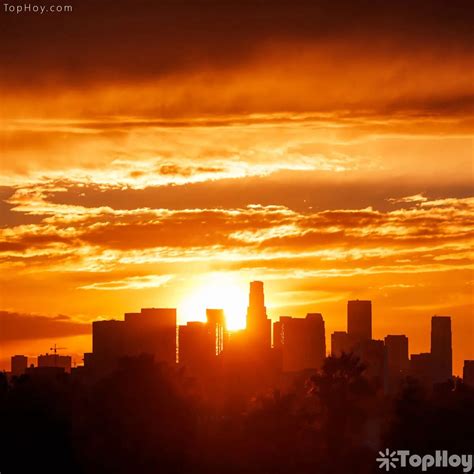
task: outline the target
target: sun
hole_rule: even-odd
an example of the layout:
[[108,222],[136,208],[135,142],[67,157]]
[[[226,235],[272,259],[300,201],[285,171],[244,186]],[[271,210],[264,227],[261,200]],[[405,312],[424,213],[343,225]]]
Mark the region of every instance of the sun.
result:
[[248,301],[248,293],[246,286],[237,281],[232,275],[223,273],[206,275],[184,298],[178,309],[179,313],[179,317],[183,324],[189,321],[206,321],[206,308],[220,308],[224,310],[226,319],[227,328],[231,330],[236,330],[244,328],[246,323],[246,313]]

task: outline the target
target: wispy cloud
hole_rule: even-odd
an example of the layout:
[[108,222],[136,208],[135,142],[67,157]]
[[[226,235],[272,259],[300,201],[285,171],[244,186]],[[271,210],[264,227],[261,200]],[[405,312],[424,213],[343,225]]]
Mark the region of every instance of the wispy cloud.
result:
[[79,289],[88,290],[101,290],[106,291],[129,290],[139,290],[149,288],[157,288],[163,286],[173,278],[173,275],[148,275],[144,276],[138,276],[125,278],[121,280],[116,280],[89,284],[79,287]]
[[387,199],[391,202],[396,203],[420,203],[428,201],[428,198],[423,195],[424,194],[419,193],[414,195],[402,197],[403,198],[391,198]]

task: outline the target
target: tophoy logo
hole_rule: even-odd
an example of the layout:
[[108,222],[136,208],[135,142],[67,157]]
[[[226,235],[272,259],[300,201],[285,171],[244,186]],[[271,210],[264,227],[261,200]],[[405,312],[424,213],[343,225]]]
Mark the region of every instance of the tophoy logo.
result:
[[430,467],[437,468],[444,467],[461,468],[463,473],[471,473],[473,468],[473,454],[467,454],[459,455],[455,454],[449,455],[448,451],[444,450],[437,450],[433,455],[429,454],[425,455],[412,454],[407,450],[391,450],[387,448],[385,451],[379,451],[379,457],[375,458],[379,464],[379,468],[388,471],[392,469],[410,467],[415,468],[419,468],[425,473]]
[[380,457],[376,458],[376,460],[379,464],[379,468],[388,471],[392,468],[396,468],[399,460],[399,458],[395,456],[397,456],[397,452],[395,451],[390,451],[388,448],[384,451],[379,451],[379,453]]

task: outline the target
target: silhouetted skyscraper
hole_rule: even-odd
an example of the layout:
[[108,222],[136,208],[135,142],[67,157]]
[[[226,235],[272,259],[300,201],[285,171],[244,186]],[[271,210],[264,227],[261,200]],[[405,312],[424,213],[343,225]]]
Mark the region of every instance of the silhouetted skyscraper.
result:
[[166,362],[173,365],[177,359],[177,313],[175,308],[142,308],[140,313],[128,313],[125,318],[127,337],[127,355],[133,355],[148,354],[153,356],[156,362]]
[[185,325],[179,325],[179,363],[189,369],[191,373],[201,373],[209,370],[212,363],[216,357],[215,348],[215,335],[211,332],[208,324],[204,322],[189,322]]
[[301,318],[281,317],[279,322],[274,323],[274,348],[282,348],[283,370],[287,372],[299,371],[307,369],[318,369],[321,367],[326,354],[325,339],[325,330],[324,321],[321,314],[316,313],[312,314],[308,314],[305,319]]
[[88,369],[93,369],[94,363],[94,354],[91,352],[87,352],[89,353],[84,353],[83,358],[84,367]]
[[284,322],[289,321],[293,318],[289,316],[280,316],[279,321],[274,322],[273,325],[273,348],[277,349],[281,349],[283,345],[283,326]]
[[28,365],[28,359],[26,356],[22,355],[15,355],[11,357],[11,371],[12,375],[19,376],[25,373],[26,370]]
[[348,301],[347,310],[347,322],[348,334],[354,338],[358,342],[364,341],[372,339],[372,301],[354,300],[352,301]]
[[385,388],[387,393],[394,393],[397,389],[402,379],[408,374],[409,366],[409,355],[408,338],[404,335],[389,335],[385,337]]
[[98,373],[103,373],[115,369],[120,358],[128,356],[148,355],[153,357],[156,362],[166,362],[170,364],[175,364],[177,359],[177,341],[176,308],[143,308],[140,313],[125,313],[125,321],[110,320],[93,322],[93,356],[87,361],[92,364]]
[[378,386],[382,387],[384,376],[384,360],[385,352],[384,341],[380,340],[362,340],[364,341],[357,342],[354,347],[354,353],[361,361],[365,368],[364,375]]
[[410,369],[409,371],[411,376],[417,379],[424,385],[427,387],[431,387],[433,383],[433,369],[432,358],[431,353],[422,353],[418,354],[412,354],[410,361]]
[[221,309],[206,309],[206,314],[208,327],[213,339],[215,347],[215,354],[218,355],[224,350],[224,342],[226,335],[226,324],[224,311]]
[[37,363],[38,368],[62,368],[66,372],[71,373],[71,356],[62,356],[58,354],[54,353],[54,354],[39,355],[37,359],[38,365]]
[[452,349],[451,318],[448,316],[433,316],[431,322],[431,349],[433,376],[433,383],[442,383],[447,381],[452,378]]
[[92,359],[89,357],[88,362],[93,361],[95,368],[99,373],[115,369],[119,358],[125,356],[127,351],[126,342],[125,322],[116,320],[103,320],[93,322],[92,327],[92,342],[93,354]]
[[474,388],[474,360],[466,360],[464,361],[463,372],[463,380],[465,384],[470,386]]
[[349,354],[349,353],[353,352],[354,348],[354,338],[345,331],[337,331],[331,334],[331,355],[334,357],[339,357],[343,353]]
[[249,344],[259,349],[270,349],[271,345],[271,321],[267,317],[264,299],[264,286],[262,281],[254,281],[250,283],[249,302],[247,313],[247,323],[246,330]]

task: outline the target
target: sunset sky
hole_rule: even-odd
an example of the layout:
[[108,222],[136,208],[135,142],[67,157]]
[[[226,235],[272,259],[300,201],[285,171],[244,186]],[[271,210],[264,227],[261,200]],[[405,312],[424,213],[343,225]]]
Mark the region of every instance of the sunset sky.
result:
[[410,337],[410,353],[428,352],[431,315],[452,315],[455,373],[461,374],[463,359],[474,359],[473,242],[474,229],[473,156],[474,101],[472,3],[467,1],[422,1],[398,2],[290,0],[139,0],[72,0],[73,13],[36,15],[1,13],[0,38],[1,163],[0,174],[0,369],[9,369],[9,357],[16,352],[34,356],[58,343],[80,363],[80,353],[91,349],[90,322],[99,318],[121,318],[124,312],[147,307],[177,307],[180,321],[203,319],[205,307],[225,306],[232,328],[243,325],[249,280],[264,280],[269,314],[275,321],[281,315],[303,316],[309,311],[323,313],[328,341],[333,330],[345,330],[347,299],[372,299],[374,337],[404,333]]

